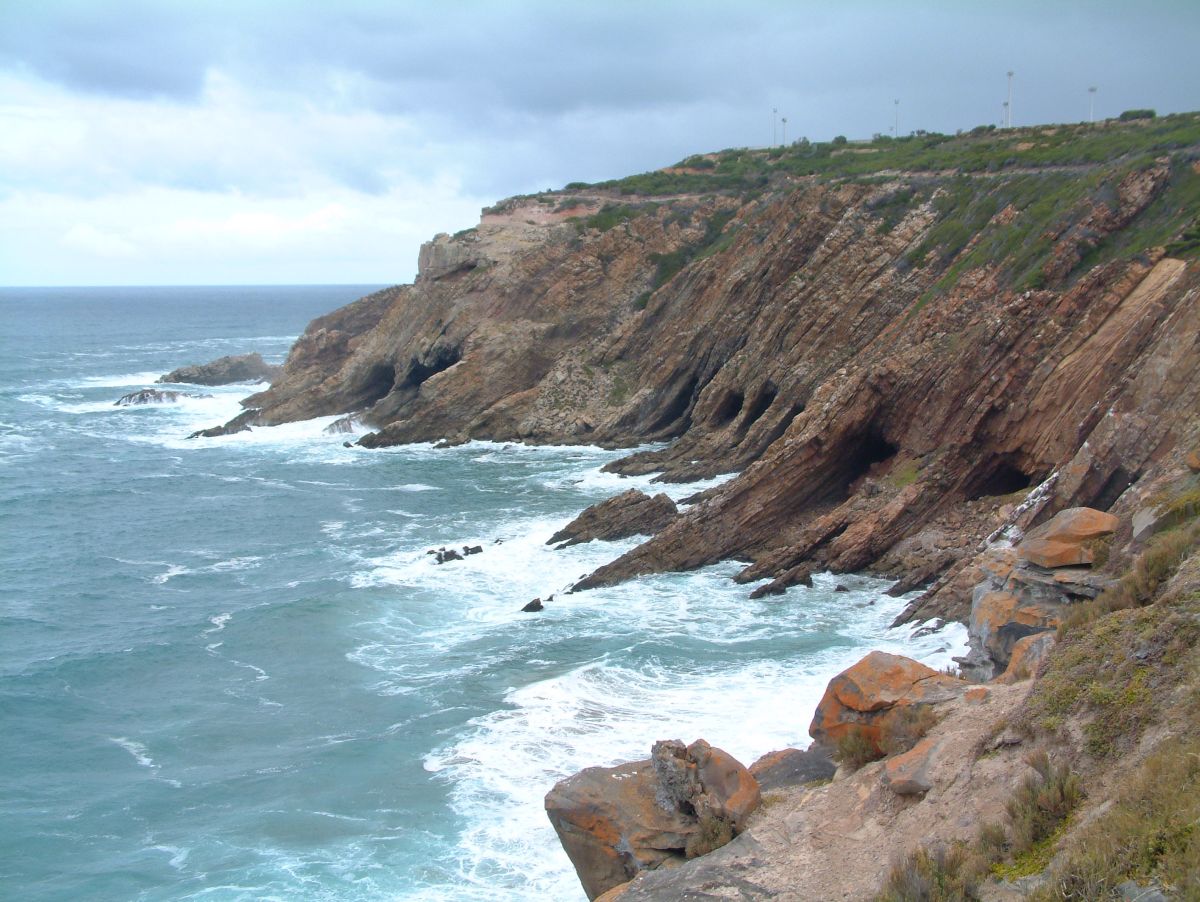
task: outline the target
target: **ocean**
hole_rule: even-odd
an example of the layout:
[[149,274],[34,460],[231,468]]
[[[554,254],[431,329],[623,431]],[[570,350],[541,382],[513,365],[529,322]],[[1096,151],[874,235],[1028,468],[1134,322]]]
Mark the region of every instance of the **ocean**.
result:
[[[677,486],[600,472],[619,452],[583,447],[534,447],[478,442],[441,451],[427,444],[367,452],[323,431],[333,417],[213,439],[185,438],[238,413],[238,399],[262,386],[170,386],[210,397],[120,408],[113,402],[178,366],[254,350],[279,363],[308,320],[366,293],[372,286],[0,289],[0,502],[4,575],[0,606],[0,897],[24,900],[581,900],[585,898],[541,806],[554,782],[584,767],[646,757],[654,740],[704,738],[748,763],[769,750],[807,743],[808,720],[829,678],[873,648],[903,652],[939,668],[965,649],[960,626],[918,639],[887,626],[904,604],[872,577],[816,575],[814,587],[752,602],[733,562],[568,596],[564,587],[636,542],[595,542],[555,551],[544,540],[584,508],[629,487],[666,491],[678,500],[720,480]],[[439,566],[427,550],[478,544],[483,552]],[[521,613],[524,603],[554,594],[542,613]]]

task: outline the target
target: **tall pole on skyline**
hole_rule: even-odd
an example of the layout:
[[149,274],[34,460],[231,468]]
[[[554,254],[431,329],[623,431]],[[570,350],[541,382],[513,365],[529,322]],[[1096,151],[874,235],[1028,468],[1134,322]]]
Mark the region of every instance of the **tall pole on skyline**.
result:
[[786,128],[788,120],[786,116],[783,116],[781,122],[782,120],[782,139],[781,143],[785,146],[787,142],[786,135]]
[[772,147],[775,147],[777,143],[777,116],[778,112],[777,108],[772,108]]
[[900,100],[895,98],[894,103],[894,121],[893,134],[895,138],[899,138],[899,106]]
[[1094,103],[1097,90],[1097,86],[1091,86],[1088,88],[1089,98],[1089,123],[1094,123],[1095,119],[1094,112]]
[[1013,128],[1013,70],[1008,70],[1008,100],[1004,102],[1004,127],[1009,128]]

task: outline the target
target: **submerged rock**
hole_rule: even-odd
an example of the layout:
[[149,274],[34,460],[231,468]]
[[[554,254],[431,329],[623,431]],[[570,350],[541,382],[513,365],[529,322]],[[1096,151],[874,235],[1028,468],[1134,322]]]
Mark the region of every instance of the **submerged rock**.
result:
[[226,356],[205,364],[182,367],[160,377],[156,382],[160,383],[209,385],[213,386],[244,382],[270,382],[278,378],[282,371],[282,366],[266,364],[258,352],[248,354]]
[[259,425],[259,419],[260,411],[256,409],[251,409],[245,411],[225,424],[210,428],[196,431],[188,435],[189,439],[204,437],[216,437],[235,434],[246,431],[250,431],[252,425]]
[[150,389],[144,389],[124,395],[115,402],[113,406],[127,406],[176,403],[182,398],[207,398],[212,396],[166,390]]

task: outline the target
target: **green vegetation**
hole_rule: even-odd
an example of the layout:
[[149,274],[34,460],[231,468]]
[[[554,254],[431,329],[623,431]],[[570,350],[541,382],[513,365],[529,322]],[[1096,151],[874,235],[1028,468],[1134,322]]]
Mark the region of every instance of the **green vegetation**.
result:
[[879,135],[869,142],[848,142],[842,135],[829,142],[801,142],[768,150],[729,149],[714,155],[688,157],[667,171],[656,171],[586,186],[574,182],[569,188],[611,189],[625,195],[656,195],[743,192],[767,185],[775,177],[813,176],[858,179],[888,172],[929,173],[997,173],[1015,169],[1030,169],[1110,163],[1129,156],[1149,158],[1200,143],[1200,115],[1178,114],[1152,119],[1153,110],[1128,111],[1121,119],[1098,124],[1061,125],[1001,130],[986,125],[956,136],[922,132],[899,138]]
[[685,854],[688,859],[694,858],[708,853],[725,845],[732,840],[733,836],[732,826],[726,819],[717,817],[706,811],[699,816],[699,831],[688,838],[685,848]]
[[834,761],[845,766],[851,771],[859,769],[866,764],[879,759],[882,755],[872,742],[865,738],[860,731],[850,731],[839,739],[831,756]]
[[893,866],[882,889],[874,898],[874,902],[959,902],[976,899],[975,892],[982,875],[976,860],[969,850],[960,843],[948,847],[920,848]]
[[606,204],[597,212],[589,216],[575,220],[576,231],[582,232],[589,229],[596,229],[601,232],[605,232],[620,224],[635,218],[652,212],[657,209],[658,204],[629,205],[623,204]]
[[1133,779],[1121,785],[1111,806],[1069,840],[1062,862],[1051,871],[1048,887],[1035,894],[1037,900],[1105,899],[1116,897],[1116,887],[1131,879],[1145,886],[1151,879],[1173,889],[1173,898],[1200,899],[1200,741],[1193,737],[1170,739],[1150,755]]
[[903,706],[884,722],[881,738],[882,751],[888,755],[896,755],[908,751],[939,722],[939,717],[932,706],[923,704]]
[[[657,266],[653,282],[653,289],[656,290],[667,282],[689,263],[696,259],[702,259],[716,252],[722,239],[722,233],[736,211],[732,210],[724,210],[713,214],[705,223],[705,230],[702,236],[696,243],[682,246],[671,252],[663,254],[650,254],[650,260]],[[725,242],[725,248],[732,240],[732,233]]]

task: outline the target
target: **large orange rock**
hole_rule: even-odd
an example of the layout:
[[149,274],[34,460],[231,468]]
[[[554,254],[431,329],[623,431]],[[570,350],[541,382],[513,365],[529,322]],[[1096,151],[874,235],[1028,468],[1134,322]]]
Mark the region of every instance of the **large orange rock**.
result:
[[898,795],[911,795],[927,792],[933,785],[930,774],[937,754],[941,746],[941,741],[927,736],[906,752],[889,758],[885,765],[881,778],[882,783]]
[[759,785],[748,770],[727,753],[699,739],[688,747],[677,741],[657,742],[650,759],[608,768],[589,768],[556,784],[544,799],[547,813],[589,899],[593,900],[635,877],[641,871],[683,861],[689,853],[689,839],[701,831],[700,818],[709,817],[727,822],[736,834],[761,802]]
[[1016,645],[1026,637],[1056,629],[1061,621],[1062,605],[1046,601],[1023,601],[1013,593],[1002,591],[983,592],[973,603],[969,625],[969,633],[989,655],[999,670],[1007,667]]
[[1114,532],[1119,524],[1118,518],[1110,514],[1089,508],[1069,508],[1058,513],[1050,520],[1029,532],[1017,547],[1018,557],[1042,567],[1050,568],[1092,564],[1094,560],[1094,542]]
[[875,650],[857,663],[833,678],[816,710],[808,731],[815,741],[832,747],[850,733],[858,733],[882,753],[885,733],[903,708],[913,705],[937,703],[957,696],[969,686],[967,682],[936,671],[912,659]]
[[1041,665],[1047,658],[1056,641],[1054,633],[1047,631],[1024,637],[1013,645],[1007,668],[1002,675],[996,678],[995,683],[1010,684],[1035,676]]
[[1185,459],[1185,464],[1190,471],[1194,473],[1200,473],[1200,449],[1197,449],[1188,453]]

